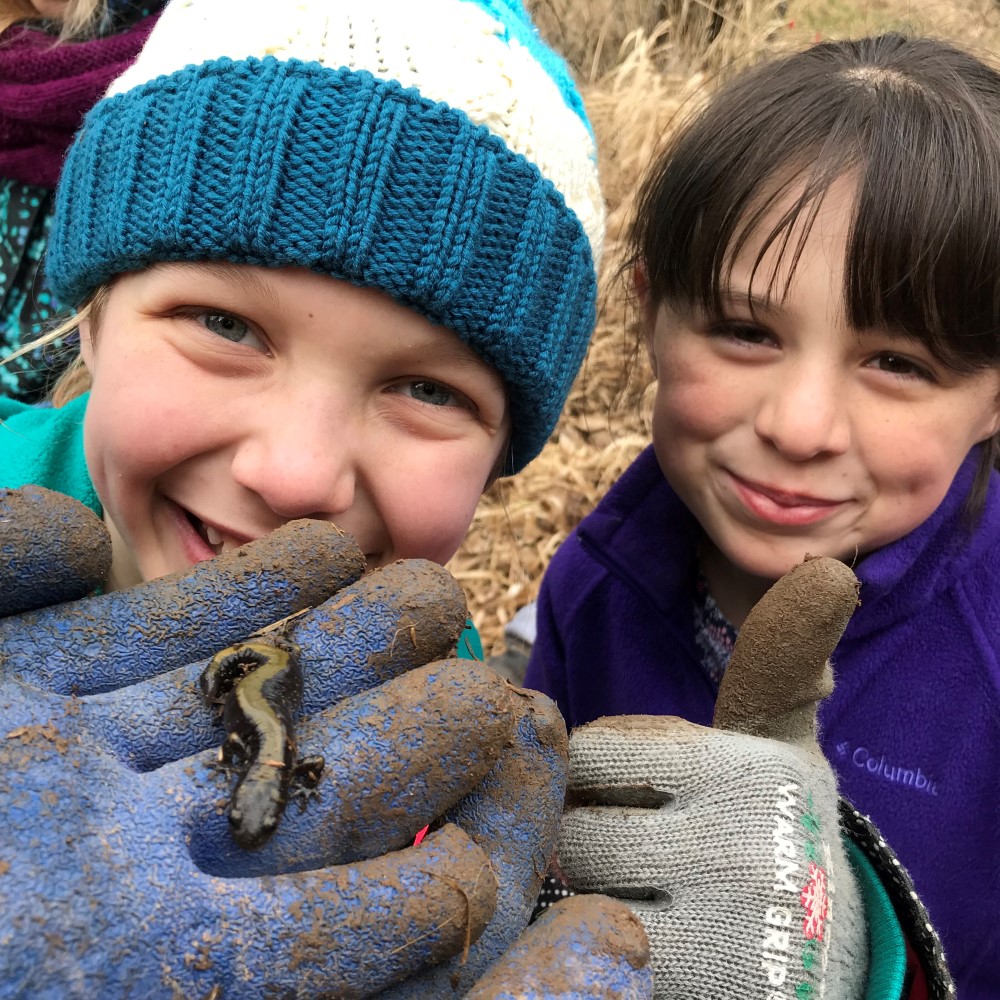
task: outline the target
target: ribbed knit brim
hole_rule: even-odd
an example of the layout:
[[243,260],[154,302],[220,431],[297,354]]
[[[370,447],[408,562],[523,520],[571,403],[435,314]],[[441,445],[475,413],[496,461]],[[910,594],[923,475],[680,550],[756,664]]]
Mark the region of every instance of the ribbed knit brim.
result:
[[[299,266],[383,291],[455,333],[501,373],[509,390],[513,430],[508,471],[516,471],[537,454],[551,432],[585,352],[595,316],[596,286],[594,239],[561,191],[535,162],[461,109],[363,69],[268,56],[237,59],[221,57],[140,82],[106,98],[91,111],[66,161],[48,250],[48,278],[61,301],[78,302],[112,277],[160,261],[224,260],[272,267]],[[557,150],[542,157],[548,173],[572,178],[573,163],[559,163]],[[580,150],[580,175],[594,166]],[[200,0],[201,7],[223,6],[230,0]]]

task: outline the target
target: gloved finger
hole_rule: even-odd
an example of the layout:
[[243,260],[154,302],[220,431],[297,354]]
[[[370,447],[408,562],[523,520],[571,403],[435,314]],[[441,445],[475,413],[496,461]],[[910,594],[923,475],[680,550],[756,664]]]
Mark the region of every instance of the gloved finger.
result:
[[[303,713],[313,714],[420,665],[447,656],[453,650],[466,621],[466,602],[460,586],[442,566],[422,560],[398,562],[368,574],[287,625],[287,638],[300,647],[299,663],[304,677]],[[146,771],[213,746],[219,747],[226,736],[216,712],[204,702],[199,679],[208,661],[204,660],[127,688],[82,699],[80,708],[95,739],[133,768]]]
[[[858,582],[850,568],[837,560],[824,557],[807,559],[777,581],[751,611],[742,626],[720,689],[713,727],[792,745],[815,747],[815,716],[819,701],[833,690],[829,659],[857,604]],[[675,717],[632,716],[600,719],[573,732],[570,743],[569,806],[596,808],[588,823],[602,823],[600,809],[658,809],[670,802],[677,787],[690,791],[699,787],[697,747],[710,737],[706,729]],[[674,746],[673,752],[650,754],[648,748],[668,742]],[[603,814],[613,826],[616,813]]]
[[698,749],[712,738],[712,730],[678,717],[633,715],[601,718],[573,730],[569,738],[569,760],[566,806],[569,811],[591,807],[614,809],[610,815],[631,815],[627,810],[650,811],[674,803],[678,789],[701,788],[703,776],[698,770],[704,764]]
[[[297,740],[300,755],[321,754],[326,763],[315,795],[289,804],[275,834],[259,849],[249,853],[234,842],[221,801],[228,799],[231,781],[208,771],[210,759],[205,756],[164,769],[162,783],[179,790],[187,780],[216,791],[203,797],[186,821],[192,857],[201,870],[218,875],[251,876],[320,868],[377,856],[413,843],[414,835],[482,781],[512,738],[515,722],[510,688],[496,673],[469,661],[452,660],[431,664],[341,703],[338,707],[303,721]],[[273,782],[282,780],[276,769]]]
[[[667,834],[675,807],[690,824],[687,801],[676,802],[676,788],[694,797],[715,777],[704,768],[697,747],[711,737],[711,730],[671,716],[630,715],[596,720],[570,733],[566,805],[559,837],[559,866],[572,887],[585,892],[602,892],[655,910],[672,902],[664,884],[664,864],[676,871],[687,859],[676,856],[684,851],[685,839],[676,845]],[[731,809],[733,804],[720,801],[720,808]]]
[[858,603],[859,582],[847,564],[828,557],[808,558],[779,579],[763,596],[744,621],[720,687],[713,722],[713,727],[792,743],[815,744],[817,704],[832,692],[833,683],[829,660]]
[[546,910],[476,984],[466,995],[465,1000],[581,1000],[647,1000],[653,996],[653,978],[649,963],[649,945],[641,923],[626,905],[604,896],[584,895],[567,898]]
[[324,709],[339,700],[372,688],[417,666],[446,658],[454,651],[468,618],[466,597],[460,583],[442,566],[429,560],[413,559],[394,563],[369,574],[353,588],[348,589],[292,623],[287,636],[301,648],[304,678],[302,712],[307,715]]
[[[62,996],[105,998],[238,998],[242,1000],[366,996],[430,963],[460,952],[480,934],[493,912],[496,883],[485,854],[461,831],[451,826],[426,839],[420,846],[349,866],[263,879],[222,879],[190,871],[168,853],[165,872],[117,854],[124,831],[118,826],[96,842],[94,863],[85,862],[84,880],[70,897],[52,896],[47,907],[59,906],[58,941],[40,929],[7,936],[3,957],[5,976],[0,995],[13,997]],[[65,874],[77,860],[74,847],[80,836],[70,832]],[[63,993],[56,991],[57,971],[64,973]],[[154,849],[163,862],[161,839]],[[113,881],[108,893],[100,880]]]
[[20,489],[0,489],[0,618],[83,597],[102,584],[110,570],[112,554],[110,536],[100,519],[88,508],[71,497],[36,486],[26,486]]
[[61,694],[88,694],[126,686],[208,655],[281,618],[324,601],[364,572],[364,558],[352,539],[330,522],[302,520],[289,522],[267,536],[194,566],[188,571],[145,583],[138,587],[6,619],[0,632],[0,662],[7,674]]
[[[711,887],[704,868],[706,847],[698,831],[714,830],[718,844],[741,843],[749,869],[751,851],[762,849],[767,860],[775,850],[770,833],[778,803],[787,803],[788,795],[780,790],[800,785],[811,768],[801,751],[777,741],[717,731],[673,717],[629,716],[600,719],[572,731],[566,809],[560,831],[559,864],[570,884],[579,890],[601,892],[634,902],[636,910],[654,912],[676,907],[691,892],[697,907],[705,907]],[[825,770],[815,776],[818,788],[833,796],[833,778]],[[761,863],[755,868],[771,879],[774,866]],[[747,894],[745,878],[734,890]],[[715,870],[722,871],[721,852]]]
[[219,965],[234,970],[247,987],[238,994],[243,998],[268,997],[270,987],[294,988],[297,997],[368,996],[430,964],[461,953],[481,934],[492,915],[497,883],[486,855],[458,827],[447,827],[427,837],[419,846],[348,866],[275,877],[261,885],[252,880],[214,880],[217,888],[227,893],[226,909],[230,915],[246,915],[245,924],[214,947],[222,950]]
[[385,994],[395,1000],[447,995],[469,989],[481,973],[505,952],[528,924],[550,859],[554,854],[565,793],[567,744],[565,724],[555,704],[542,694],[511,687],[517,724],[513,739],[504,750],[497,765],[472,792],[444,814],[444,820],[462,827],[488,854],[499,884],[496,915],[480,939],[470,950],[467,961],[452,960],[428,970]]

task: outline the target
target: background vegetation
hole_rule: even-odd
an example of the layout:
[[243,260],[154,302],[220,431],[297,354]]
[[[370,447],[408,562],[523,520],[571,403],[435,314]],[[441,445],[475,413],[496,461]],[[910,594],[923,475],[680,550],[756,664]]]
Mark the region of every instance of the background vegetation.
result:
[[449,567],[466,588],[471,610],[488,653],[502,645],[502,628],[517,609],[535,596],[544,569],[559,544],[649,441],[650,379],[622,272],[622,246],[633,197],[643,170],[680,115],[697,108],[718,82],[756,60],[827,38],[851,37],[895,29],[947,38],[994,62],[1000,60],[1000,0],[526,0],[544,36],[564,55],[578,78],[598,140],[602,181],[608,212],[607,238],[601,269],[600,316],[588,355],[557,430],[541,455],[516,478],[498,483],[482,501],[469,537]]

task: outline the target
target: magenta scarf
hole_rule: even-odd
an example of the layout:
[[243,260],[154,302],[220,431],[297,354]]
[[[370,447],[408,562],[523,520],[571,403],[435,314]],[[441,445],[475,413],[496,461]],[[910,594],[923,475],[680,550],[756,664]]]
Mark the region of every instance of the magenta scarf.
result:
[[22,24],[13,25],[0,36],[0,178],[12,179],[50,188],[55,187],[66,152],[87,111],[101,98],[111,82],[135,60],[159,14],[151,14],[120,33],[83,42],[58,43],[54,35]]

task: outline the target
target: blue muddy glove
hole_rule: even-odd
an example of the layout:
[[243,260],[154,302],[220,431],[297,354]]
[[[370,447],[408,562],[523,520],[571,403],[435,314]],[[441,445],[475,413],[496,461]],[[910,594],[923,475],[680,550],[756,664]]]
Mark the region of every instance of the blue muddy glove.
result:
[[475,986],[466,996],[466,1000],[571,1000],[587,998],[606,998],[616,1000],[648,1000],[652,995],[652,970],[648,968],[649,954],[648,944],[640,922],[624,904],[603,895],[572,896],[547,909],[518,941]]
[[[0,617],[81,597],[101,584],[110,570],[112,555],[110,535],[99,527],[100,521],[90,509],[70,498],[36,486],[27,486],[20,490],[0,490],[0,573],[7,584],[0,592]],[[53,539],[73,541],[69,544],[53,545]]]
[[[397,564],[345,587],[361,570],[361,556],[338,530],[322,522],[299,522],[184,574],[124,592],[6,619],[0,632],[0,793],[6,832],[0,851],[0,997],[228,997],[374,995],[394,982],[397,996],[459,995],[523,928],[554,840],[565,779],[565,731],[547,699],[515,692],[488,671],[461,661],[412,669],[447,653],[463,627],[466,612],[460,590],[444,569],[423,562]],[[275,836],[253,854],[235,847],[224,816],[230,783],[213,767],[223,733],[197,688],[209,652],[334,593],[335,598],[289,622],[283,634],[302,649],[306,685],[298,745],[328,761],[315,801],[287,811]],[[101,574],[59,561],[59,551],[99,524],[75,523],[68,539],[50,529],[68,521],[57,512],[47,518],[49,546],[0,564],[1,592],[35,606],[45,599],[31,566],[62,566],[59,596],[90,592]],[[31,490],[6,494],[0,537],[7,555],[28,520],[18,515],[38,496]],[[583,924],[580,969],[618,960],[618,941]],[[441,816],[420,848],[408,848],[416,831]],[[538,1000],[577,994],[535,991]]]

